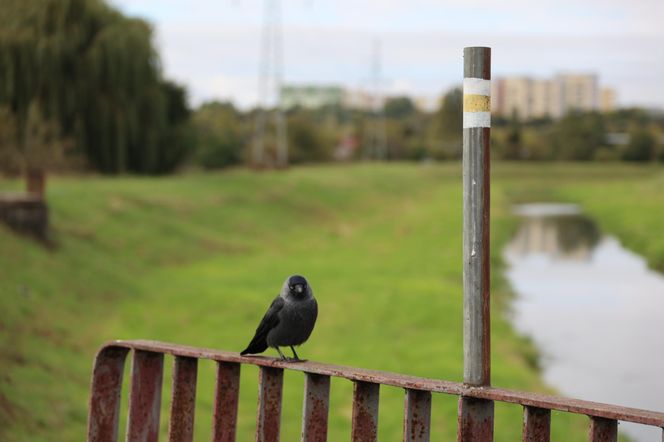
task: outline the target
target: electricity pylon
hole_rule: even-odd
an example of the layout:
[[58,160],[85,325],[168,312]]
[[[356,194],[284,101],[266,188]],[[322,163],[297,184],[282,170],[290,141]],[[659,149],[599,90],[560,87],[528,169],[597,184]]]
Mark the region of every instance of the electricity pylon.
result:
[[263,167],[271,165],[266,159],[266,142],[270,121],[274,126],[276,150],[273,164],[278,167],[288,167],[288,160],[287,128],[281,101],[281,90],[283,77],[283,49],[280,0],[264,0],[264,21],[262,31],[258,92],[259,92],[255,126],[253,156],[252,161],[255,167]]
[[373,50],[371,62],[371,106],[367,137],[365,138],[364,159],[377,159],[382,160],[386,159],[387,153],[387,146],[386,123],[384,111],[384,103],[381,86],[382,78],[381,49],[380,40],[376,39],[373,43]]

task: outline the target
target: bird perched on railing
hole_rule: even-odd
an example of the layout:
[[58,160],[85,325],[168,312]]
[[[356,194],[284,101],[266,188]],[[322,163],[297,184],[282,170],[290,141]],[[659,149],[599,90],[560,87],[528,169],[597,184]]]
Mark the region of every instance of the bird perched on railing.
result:
[[[240,355],[262,353],[269,347],[275,348],[283,361],[300,361],[299,357],[295,351],[294,346],[303,344],[309,337],[314,327],[317,316],[317,304],[310,286],[305,278],[299,275],[293,275],[286,279],[279,295],[274,299],[260,323],[253,338],[246,349],[242,351]],[[289,346],[293,353],[293,358],[286,357],[278,347]]]

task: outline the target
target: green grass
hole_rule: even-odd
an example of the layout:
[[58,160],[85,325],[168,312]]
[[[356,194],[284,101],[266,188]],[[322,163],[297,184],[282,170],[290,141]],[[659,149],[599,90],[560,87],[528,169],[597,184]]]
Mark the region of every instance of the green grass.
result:
[[[95,350],[107,339],[147,338],[236,351],[244,348],[264,311],[286,276],[297,272],[308,276],[319,302],[319,320],[311,340],[298,352],[307,359],[459,381],[462,373],[461,200],[460,166],[450,164],[442,166],[388,165],[295,168],[286,172],[254,173],[240,170],[217,174],[190,174],[166,178],[57,178],[48,183],[56,248],[50,250],[0,227],[0,436],[2,441],[81,440],[85,432],[89,375]],[[493,269],[500,267],[500,249],[514,228],[508,206],[515,201],[546,198],[580,201],[601,223],[655,263],[664,262],[664,238],[649,234],[661,219],[663,176],[659,169],[590,165],[499,165],[494,167],[492,195]],[[498,270],[493,272],[492,381],[497,386],[534,391],[548,391],[538,378],[532,346],[514,333],[502,314],[509,292]],[[332,380],[329,440],[347,440],[350,428],[352,383],[342,380]],[[303,375],[286,373],[281,440],[297,440],[299,433]],[[379,435],[381,440],[400,439],[403,390],[381,388]],[[250,439],[254,426],[258,370],[244,366],[242,378],[238,441]],[[200,364],[195,439],[208,440],[214,376],[212,364]],[[454,440],[456,430],[456,398],[435,394],[432,421],[432,440]],[[520,439],[521,408],[502,404],[496,408],[496,441],[511,441]],[[553,438],[585,441],[585,419],[554,412]],[[161,424],[165,429],[168,416],[166,399]],[[171,383],[164,382],[164,395],[167,399]],[[2,188],[17,186],[12,182],[0,182]]]

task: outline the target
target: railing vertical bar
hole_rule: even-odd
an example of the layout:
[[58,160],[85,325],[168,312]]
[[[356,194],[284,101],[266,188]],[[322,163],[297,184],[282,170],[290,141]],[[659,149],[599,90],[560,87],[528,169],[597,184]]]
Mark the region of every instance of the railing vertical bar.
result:
[[523,434],[522,439],[523,442],[550,442],[550,426],[551,410],[536,407],[524,406]]
[[278,442],[280,435],[280,424],[283,382],[283,369],[261,366],[259,373],[259,391],[257,421],[256,438],[256,442]]
[[431,399],[431,392],[419,390],[406,389],[404,409],[404,427],[403,440],[411,442],[428,442],[430,438]]
[[589,438],[589,442],[617,442],[617,422],[616,420],[597,417],[590,417]]
[[171,407],[169,426],[169,442],[191,442],[193,439],[195,408],[197,373],[198,360],[194,358],[176,356],[174,362]]
[[98,354],[95,360],[92,377],[90,398],[89,402],[88,433],[87,438],[88,442],[117,442],[124,365],[129,349],[120,347],[105,347]]
[[305,386],[303,404],[302,442],[325,442],[327,439],[329,404],[330,380],[329,376],[310,373],[305,373]]
[[128,423],[127,428],[127,442],[153,442],[158,440],[161,402],[161,396],[164,354],[147,351],[137,350],[133,354],[132,369],[132,380],[130,394]]
[[494,405],[493,401],[461,396],[458,403],[458,425],[457,442],[487,442],[493,440]]
[[360,381],[356,381],[354,385],[352,421],[352,431],[351,440],[354,442],[369,442],[377,440],[378,426],[378,418],[379,396],[380,384]]
[[213,421],[212,442],[235,442],[236,436],[236,428],[239,398],[241,365],[237,363],[223,362],[219,361],[217,365],[214,413]]

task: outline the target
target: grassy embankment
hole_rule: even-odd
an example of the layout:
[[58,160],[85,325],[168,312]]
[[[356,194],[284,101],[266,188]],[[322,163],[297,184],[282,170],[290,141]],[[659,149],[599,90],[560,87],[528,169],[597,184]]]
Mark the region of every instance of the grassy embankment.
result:
[[[459,381],[462,373],[461,327],[461,188],[458,165],[424,168],[411,165],[306,168],[256,174],[247,171],[153,179],[65,178],[52,181],[48,187],[57,249],[49,251],[0,227],[0,367],[0,440],[80,440],[85,428],[89,373],[95,349],[107,338],[149,338],[230,350],[242,349],[285,276],[298,271],[308,276],[319,300],[320,318],[312,339],[299,354],[310,359]],[[494,266],[499,262],[499,247],[508,237],[512,223],[507,216],[510,201],[532,198],[561,198],[581,201],[593,215],[612,218],[601,224],[654,260],[663,246],[639,249],[641,232],[621,209],[643,203],[644,209],[630,214],[648,227],[661,220],[663,176],[655,171],[617,166],[605,172],[597,166],[496,166],[492,206]],[[516,337],[499,311],[507,296],[498,272],[494,272],[493,384],[504,387],[544,391],[521,338]],[[345,440],[350,432],[351,383],[336,379],[332,385],[330,440]],[[284,440],[297,440],[301,410],[302,374],[286,373],[282,422]],[[403,393],[398,389],[382,388],[379,420],[381,441],[400,438]],[[243,371],[238,440],[248,440],[254,428],[257,370],[247,366]],[[199,374],[196,440],[205,440],[209,432],[214,366],[202,363]],[[455,432],[455,397],[434,396],[432,439],[453,440]],[[520,407],[498,406],[495,440],[519,440],[521,413]],[[555,413],[553,434],[566,440],[585,440],[583,419]],[[161,425],[166,426],[168,403],[165,399]],[[164,398],[168,398],[169,382],[164,384]]]

